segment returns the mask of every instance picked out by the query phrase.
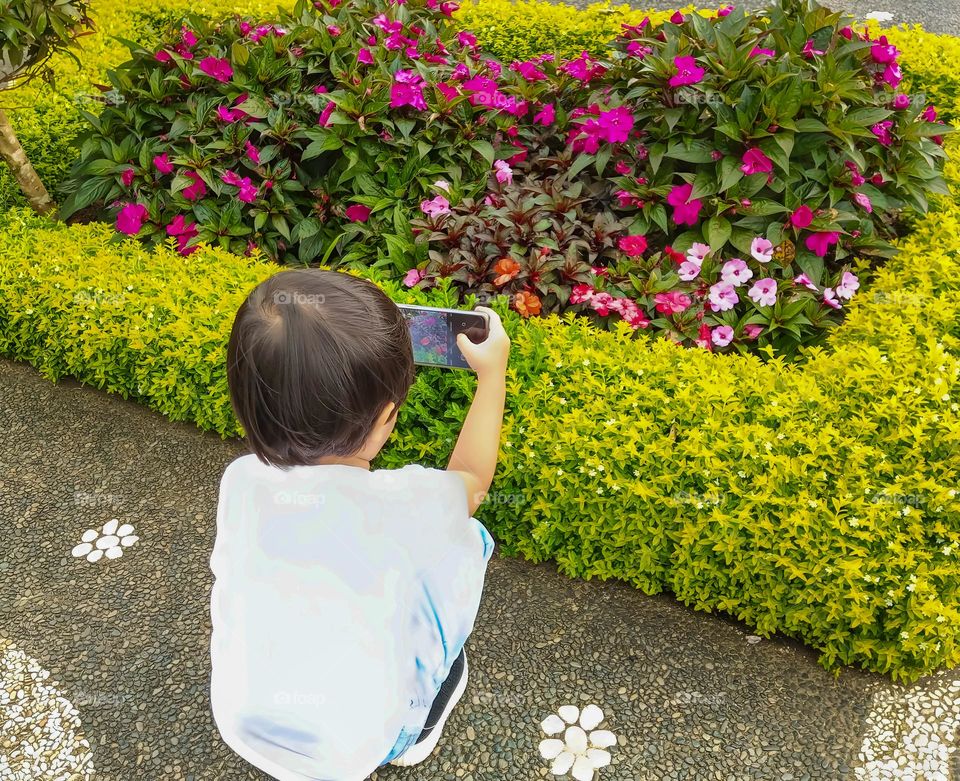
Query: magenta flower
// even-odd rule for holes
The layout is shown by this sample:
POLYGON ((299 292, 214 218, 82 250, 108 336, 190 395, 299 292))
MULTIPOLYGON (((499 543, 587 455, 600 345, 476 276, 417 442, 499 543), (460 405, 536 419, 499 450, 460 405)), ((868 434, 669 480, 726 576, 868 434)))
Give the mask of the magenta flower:
POLYGON ((121 180, 124 185, 128 187, 132 185, 135 177, 135 172, 133 168, 128 168, 121 172, 121 180))
POLYGON ((626 49, 628 54, 629 55, 638 59, 643 59, 647 56, 652 53, 653 49, 648 46, 643 45, 638 41, 630 41, 627 45, 626 49))
POLYGON ((872 133, 876 136, 880 144, 884 146, 889 146, 893 143, 893 138, 890 132, 893 126, 893 120, 886 120, 872 126, 870 129, 872 133))
POLYGON ((709 290, 708 302, 711 310, 715 312, 722 311, 727 311, 731 309, 739 302, 739 298, 733 285, 725 282, 721 282, 711 286, 709 290))
POLYGON ((899 55, 899 51, 895 46, 888 44, 886 36, 882 36, 875 41, 870 51, 872 59, 876 63, 885 65, 896 61, 899 55))
POLYGON ((751 51, 749 57, 757 57, 759 56, 772 58, 776 56, 776 51, 772 49, 762 48, 758 47, 754 47, 751 51))
POLYGON ((703 202, 699 199, 690 199, 693 187, 690 183, 674 186, 667 197, 668 204, 674 207, 672 219, 677 224, 696 225, 703 202))
POLYGON ((744 332, 747 337, 752 340, 757 338, 764 328, 761 325, 751 324, 744 326, 744 332))
POLYGON ((466 31, 462 31, 457 34, 457 40, 460 46, 474 50, 479 46, 475 35, 466 31))
POLYGON ((808 39, 802 51, 805 57, 809 59, 816 55, 822 55, 826 52, 823 50, 819 50, 814 48, 814 43, 813 39, 808 39))
POLYGON ((872 203, 867 195, 858 192, 853 195, 853 201, 868 213, 872 213, 873 210, 872 203))
POLYGON ((260 158, 259 151, 248 139, 245 143, 245 153, 248 159, 255 164, 260 164, 260 158))
POLYGON ((911 104, 911 99, 909 95, 901 93, 896 93, 892 102, 893 108, 897 110, 906 110, 911 104))
POLYGON ((765 278, 757 281, 750 289, 747 295, 759 306, 773 306, 776 302, 777 282, 772 278, 765 278))
POLYGON ((537 67, 537 63, 532 61, 522 61, 524 62, 515 61, 510 66, 510 70, 516 72, 525 80, 529 82, 541 81, 547 78, 545 73, 537 67))
POLYGON ((795 276, 793 280, 794 284, 800 284, 815 292, 819 290, 817 286, 810 279, 805 273, 802 273, 796 276, 795 276))
POLYGON ((573 287, 569 301, 570 304, 577 304, 589 302, 596 291, 588 285, 584 284, 578 284, 573 287))
POLYGON ((835 292, 837 296, 848 301, 853 296, 860 286, 859 280, 857 276, 849 271, 845 271, 842 275, 840 284, 836 287, 835 292))
POLYGON ((717 9, 717 18, 722 18, 728 16, 734 9, 734 5, 723 6, 717 9))
POLYGON ((672 15, 669 20, 672 23, 676 25, 680 25, 685 22, 685 18, 683 14, 679 11, 675 11, 672 15))
POLYGON ((116 222, 116 230, 127 235, 134 235, 138 234, 142 227, 143 222, 148 218, 148 210, 144 205, 136 203, 128 203, 121 208, 117 215, 116 222))
POLYGON ((199 67, 201 71, 220 82, 226 82, 230 80, 233 74, 232 68, 228 59, 209 56, 199 62, 199 67))
POLYGON ((629 235, 620 238, 618 244, 619 249, 630 257, 640 257, 648 249, 648 243, 645 235, 629 235))
POLYGON ((374 58, 372 53, 370 49, 363 47, 358 52, 357 59, 358 63, 370 65, 374 64, 374 58))
POLYGON ((199 199, 205 196, 207 191, 206 185, 200 176, 195 171, 188 171, 183 175, 192 180, 192 184, 182 190, 182 194, 187 200, 194 201, 199 199))
POLYGON ((711 340, 714 345, 718 347, 724 347, 729 345, 733 340, 734 336, 734 332, 733 328, 727 325, 722 325, 713 329, 711 333, 711 340))
POLYGON ((427 106, 423 96, 424 80, 415 70, 399 70, 394 76, 394 82, 391 87, 391 108, 398 108, 409 105, 419 110, 426 110, 427 106))
POLYGON ((819 257, 824 257, 827 253, 831 245, 837 244, 839 237, 839 232, 816 232, 807 236, 805 240, 805 244, 808 249, 819 257))
POLYGON ((237 196, 239 200, 247 203, 251 203, 256 199, 257 193, 257 188, 253 185, 248 177, 243 177, 239 186, 240 190, 237 196))
POLYGON ((618 107, 607 111, 601 112, 597 120, 598 134, 601 138, 611 143, 622 143, 628 140, 635 123, 632 113, 626 107, 618 107))
POLYGON ((882 75, 882 80, 895 90, 899 86, 903 79, 902 71, 900 67, 895 61, 886 66, 882 75))
POLYGON ((698 66, 695 58, 691 56, 674 57, 674 64, 677 69, 677 74, 673 76, 669 79, 669 86, 674 87, 685 86, 695 84, 702 81, 706 72, 705 69, 698 66))
POLYGON ((172 173, 174 169, 174 167, 169 161, 167 152, 153 157, 153 163, 158 172, 162 175, 166 175, 172 173))
POLYGON ((420 205, 421 210, 428 216, 435 217, 451 213, 449 201, 445 197, 437 195, 432 199, 422 201, 420 205))
POLYGON ((555 109, 552 103, 543 104, 540 110, 533 118, 533 123, 546 126, 552 125, 555 120, 555 109))
POLYGON ((740 168, 745 175, 760 174, 770 174, 773 169, 773 164, 769 157, 767 157, 763 151, 755 147, 747 150, 742 157, 742 164, 740 168))
POLYGON ((599 315, 604 316, 609 315, 611 306, 616 307, 613 296, 609 293, 605 291, 599 291, 594 293, 590 300, 590 305, 599 315))
POLYGON ((836 296, 835 291, 831 288, 825 288, 823 292, 823 303, 831 308, 839 310, 842 306, 836 296))
POLYGON ((217 115, 223 122, 232 123, 241 117, 240 112, 235 112, 225 106, 221 105, 217 107, 217 115))
POLYGON ((189 47, 194 47, 197 43, 197 39, 194 32, 185 26, 181 26, 181 39, 184 44, 189 47))
POLYGON ((438 90, 443 96, 448 103, 458 97, 460 93, 457 88, 445 82, 441 82, 435 85, 438 90))
POLYGON ((937 112, 935 107, 931 105, 926 107, 921 114, 921 117, 927 122, 934 123, 937 119, 937 112))
POLYGON ((673 291, 655 294, 656 311, 666 314, 677 314, 681 313, 691 306, 692 302, 691 298, 687 295, 679 291, 673 291))
POLYGON ((358 222, 363 223, 367 221, 371 213, 371 208, 361 204, 353 204, 345 209, 345 215, 347 219, 353 222, 358 222))
POLYGON ((341 29, 339 26, 331 24, 332 25, 327 25, 327 30, 329 34, 333 37, 338 37, 341 33, 341 29))
POLYGON ((606 68, 591 57, 587 51, 583 51, 580 56, 560 66, 559 70, 585 83, 601 76, 606 72, 606 68))
POLYGON ((411 288, 417 285, 423 277, 422 272, 415 268, 411 268, 404 277, 403 281, 404 285, 411 288))
POLYGON ((318 116, 318 124, 323 127, 326 127, 330 125, 330 118, 336 109, 336 105, 333 101, 329 101, 318 116))
POLYGON ((187 224, 183 215, 177 215, 173 219, 166 227, 167 234, 177 239, 178 251, 181 255, 187 256, 196 250, 197 246, 188 246, 192 238, 198 235, 198 231, 196 223, 187 224))
POLYGON ((154 59, 159 62, 164 63, 170 62, 172 60, 172 56, 166 49, 162 49, 155 52, 154 59))
POLYGON ((721 281, 732 285, 738 287, 746 283, 753 275, 753 273, 742 259, 736 258, 728 261, 724 264, 721 270, 721 281))
POLYGON ((493 168, 494 166, 495 177, 498 182, 502 184, 511 184, 513 180, 513 171, 508 163, 503 160, 495 160, 493 168))
POLYGON ((802 205, 791 214, 790 220, 795 229, 803 229, 809 226, 813 220, 813 213, 809 206, 802 205))

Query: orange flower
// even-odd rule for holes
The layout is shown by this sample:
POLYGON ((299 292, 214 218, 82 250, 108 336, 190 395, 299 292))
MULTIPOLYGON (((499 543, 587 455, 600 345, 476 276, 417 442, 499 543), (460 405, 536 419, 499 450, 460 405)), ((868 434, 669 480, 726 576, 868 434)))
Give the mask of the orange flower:
POLYGON ((516 261, 508 257, 503 257, 494 265, 494 272, 498 275, 494 281, 494 285, 498 287, 503 286, 519 274, 521 267, 516 261))
POLYGON ((541 311, 541 301, 536 294, 525 291, 520 291, 514 295, 513 300, 514 309, 524 317, 527 317, 539 315, 541 311))

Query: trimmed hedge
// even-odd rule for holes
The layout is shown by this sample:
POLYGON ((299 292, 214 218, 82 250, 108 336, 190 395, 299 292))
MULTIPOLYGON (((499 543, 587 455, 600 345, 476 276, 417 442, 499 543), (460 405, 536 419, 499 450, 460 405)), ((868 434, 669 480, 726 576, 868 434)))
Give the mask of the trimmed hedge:
MULTIPOLYGON (((665 341, 638 344, 624 329, 602 333, 582 320, 549 318, 520 323, 512 313, 505 316, 514 340, 501 466, 491 501, 478 511, 508 551, 536 560, 554 559, 571 576, 626 579, 648 593, 670 590, 696 609, 730 612, 766 636, 778 630, 818 649, 823 665, 855 664, 905 680, 960 663, 960 373, 960 205, 941 198, 831 339, 832 349, 810 350, 803 365, 680 349, 665 341)), ((228 436, 239 432, 227 398, 223 356, 234 311, 250 287, 275 271, 273 265, 204 248, 185 260, 171 248, 151 252, 135 241, 116 244, 109 225, 61 227, 15 210, 0 223, 0 354, 30 362, 51 379, 68 376, 144 403, 173 419, 189 420, 228 436)), ((381 464, 444 463, 469 400, 473 379, 465 373, 422 370, 381 464)), ((382 286, 396 300, 446 305, 451 294, 411 292, 387 281, 382 286)), ((960 166, 951 161, 947 175, 960 184, 960 166)))

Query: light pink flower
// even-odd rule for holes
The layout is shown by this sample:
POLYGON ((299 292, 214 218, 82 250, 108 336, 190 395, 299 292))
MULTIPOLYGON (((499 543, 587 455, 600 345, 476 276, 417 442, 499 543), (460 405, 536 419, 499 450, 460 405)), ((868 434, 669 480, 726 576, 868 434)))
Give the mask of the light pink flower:
POLYGON ((694 242, 688 251, 686 257, 687 261, 695 264, 701 266, 703 262, 711 253, 712 249, 709 245, 697 242, 694 242))
POLYGON ((711 333, 711 340, 716 347, 724 347, 730 344, 733 340, 734 336, 734 332, 733 328, 727 325, 721 325, 713 329, 711 333))
POLYGON ((711 310, 715 312, 722 311, 727 311, 731 309, 739 302, 739 298, 733 285, 723 282, 710 286, 708 299, 711 310))
POLYGON ((777 282, 772 278, 765 278, 757 281, 748 292, 748 296, 759 306, 773 306, 776 302, 777 282))
POLYGON ((701 273, 701 266, 700 264, 685 260, 686 261, 681 262, 678 269, 678 276, 683 281, 690 281, 696 278, 701 273))
POLYGON ((831 288, 825 288, 823 292, 823 303, 831 308, 839 310, 842 306, 836 296, 835 291, 831 288))
POLYGON ((414 287, 420 282, 423 277, 423 275, 421 271, 415 268, 411 268, 404 277, 403 282, 406 287, 414 287))
POLYGON ((743 259, 735 258, 726 262, 721 269, 721 281, 731 284, 738 287, 746 283, 754 275, 743 259))
POLYGON ((840 284, 836 287, 835 292, 838 297, 845 300, 852 298, 860 286, 859 280, 857 276, 849 271, 845 271, 842 275, 840 284))
POLYGON ((435 217, 451 213, 450 205, 448 200, 442 196, 437 195, 433 199, 423 200, 420 205, 421 210, 428 216, 435 217))
POLYGON ((513 180, 513 170, 507 162, 503 160, 495 160, 494 165, 495 177, 498 182, 502 184, 511 184, 513 180))
POLYGON ((596 291, 590 300, 590 306, 602 316, 607 316, 610 310, 610 306, 614 304, 614 299, 612 295, 605 291, 596 291))
POLYGON ((815 292, 820 290, 804 272, 795 276, 793 280, 794 284, 800 284, 815 292))
POLYGON ((873 210, 872 203, 867 195, 858 192, 853 195, 853 201, 868 213, 872 213, 873 210))
POLYGON ((768 263, 772 258, 774 248, 772 242, 762 237, 757 237, 752 240, 750 251, 753 258, 761 263, 768 263))

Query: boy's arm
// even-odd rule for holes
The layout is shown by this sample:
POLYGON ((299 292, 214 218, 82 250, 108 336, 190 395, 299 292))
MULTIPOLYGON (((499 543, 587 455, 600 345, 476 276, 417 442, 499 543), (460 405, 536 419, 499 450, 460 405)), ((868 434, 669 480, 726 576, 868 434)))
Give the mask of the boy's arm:
POLYGON ((449 463, 447 469, 461 475, 466 487, 469 511, 471 516, 481 503, 492 482, 496 468, 505 399, 505 374, 510 345, 509 339, 497 314, 490 309, 477 307, 490 315, 489 335, 481 344, 473 344, 464 334, 458 335, 457 344, 468 363, 478 376, 477 389, 449 463))

